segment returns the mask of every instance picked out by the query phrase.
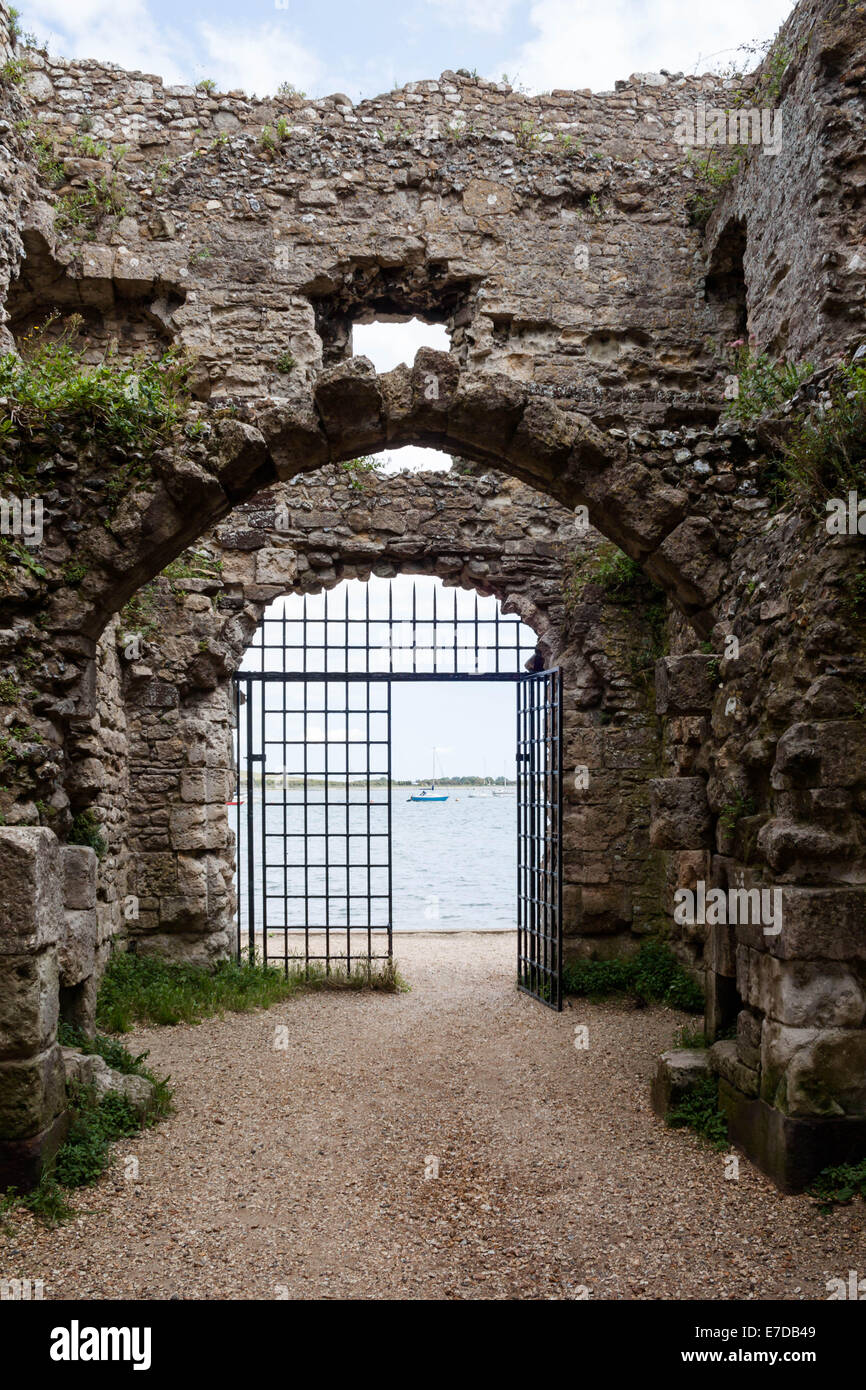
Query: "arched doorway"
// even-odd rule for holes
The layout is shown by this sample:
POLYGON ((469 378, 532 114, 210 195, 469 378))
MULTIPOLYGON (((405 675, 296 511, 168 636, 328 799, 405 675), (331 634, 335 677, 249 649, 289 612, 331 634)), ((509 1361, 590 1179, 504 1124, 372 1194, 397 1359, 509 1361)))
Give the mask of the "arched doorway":
MULTIPOLYGON (((520 989, 558 1010, 562 1005, 562 681, 559 669, 543 669, 535 634, 516 616, 504 613, 495 597, 469 596, 430 577, 401 589, 398 581, 344 581, 329 593, 284 596, 267 609, 235 677, 237 787, 234 799, 239 895, 237 952, 284 966, 300 954, 308 967, 351 969, 393 957, 393 854, 392 687, 414 682, 512 684, 515 688, 517 887, 517 976, 520 989)), ((441 801, 435 782, 415 792, 416 801, 441 801)))

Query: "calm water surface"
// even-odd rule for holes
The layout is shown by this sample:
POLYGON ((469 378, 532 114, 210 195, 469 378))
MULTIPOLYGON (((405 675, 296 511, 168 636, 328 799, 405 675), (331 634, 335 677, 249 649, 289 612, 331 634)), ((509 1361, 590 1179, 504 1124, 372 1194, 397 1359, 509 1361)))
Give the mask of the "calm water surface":
MULTIPOLYGON (((513 788, 504 794, 448 788, 448 802, 423 804, 410 802, 408 787, 391 791, 393 920, 395 930, 450 930, 513 929, 516 923, 516 796, 513 788)), ((387 866, 384 834, 373 839, 373 867, 367 872, 365 835, 368 822, 373 833, 386 831, 388 810, 386 789, 372 789, 369 802, 365 789, 350 789, 348 807, 329 806, 327 838, 322 790, 311 790, 305 813, 302 791, 268 789, 267 822, 268 925, 303 928, 307 910, 311 924, 323 922, 326 908, 331 925, 346 925, 347 906, 353 925, 367 925, 367 892, 371 893, 370 920, 374 926, 386 922, 387 866), (303 850, 305 835, 308 848, 306 873, 303 850)), ((231 824, 239 836, 239 861, 241 865, 241 928, 247 925, 247 804, 230 810, 231 824)), ((262 802, 260 792, 252 799, 257 929, 262 926, 262 802)))

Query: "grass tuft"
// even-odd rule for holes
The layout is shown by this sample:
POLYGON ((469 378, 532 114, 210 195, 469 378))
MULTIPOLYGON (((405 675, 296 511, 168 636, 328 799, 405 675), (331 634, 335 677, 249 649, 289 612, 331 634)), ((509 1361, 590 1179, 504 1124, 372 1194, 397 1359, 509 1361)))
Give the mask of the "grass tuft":
POLYGON ((241 1012, 267 1008, 279 1001, 313 989, 346 989, 402 992, 406 987, 392 960, 375 967, 360 964, 350 973, 333 969, 329 975, 318 963, 305 968, 303 959, 290 962, 288 974, 272 966, 231 960, 220 961, 214 970, 119 952, 112 958, 102 979, 97 1004, 97 1026, 110 1032, 129 1032, 135 1024, 167 1025, 190 1024, 228 1011, 241 1012))
POLYGON ((85 427, 93 437, 108 443, 144 448, 157 446, 179 420, 187 402, 187 367, 176 350, 170 350, 158 361, 133 360, 124 363, 109 354, 98 366, 89 366, 75 340, 82 322, 79 315, 71 315, 58 335, 48 337, 48 330, 60 316, 56 313, 26 336, 19 356, 11 352, 0 357, 0 441, 23 439, 66 417, 85 427))
POLYGON ((848 1205, 856 1196, 866 1201, 866 1158, 855 1164, 848 1164, 825 1168, 818 1176, 807 1190, 816 1201, 822 1211, 828 1212, 836 1205, 848 1205))

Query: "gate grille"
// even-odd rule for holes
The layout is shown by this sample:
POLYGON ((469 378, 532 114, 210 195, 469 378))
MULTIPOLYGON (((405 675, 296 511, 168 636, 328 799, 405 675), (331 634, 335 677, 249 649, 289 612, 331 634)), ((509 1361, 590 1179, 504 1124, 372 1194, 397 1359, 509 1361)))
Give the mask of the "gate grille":
POLYGON ((425 604, 413 585, 410 605, 396 613, 391 583, 373 603, 369 584, 335 604, 328 594, 287 597, 266 614, 234 680, 237 789, 234 797, 238 893, 238 953, 289 969, 295 961, 348 968, 391 957, 393 946, 392 895, 391 688, 394 681, 507 681, 517 685, 518 981, 521 989, 556 1009, 561 1009, 561 673, 525 671, 536 652, 536 636, 513 615, 502 615, 497 602, 463 594, 425 604))
POLYGON ((562 1010, 562 885, 561 862, 562 791, 562 678, 559 669, 529 674, 518 685, 517 733, 518 845, 518 987, 557 1011, 562 1010))

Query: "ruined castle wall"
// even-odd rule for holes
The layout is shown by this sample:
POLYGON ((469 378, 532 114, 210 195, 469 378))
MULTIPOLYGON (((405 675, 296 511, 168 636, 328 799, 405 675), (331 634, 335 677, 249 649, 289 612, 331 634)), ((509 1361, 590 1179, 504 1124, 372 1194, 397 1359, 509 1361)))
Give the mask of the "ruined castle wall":
MULTIPOLYGON (((863 149, 865 129, 863 93, 866 70, 861 20, 843 5, 829 6, 813 0, 797 7, 776 40, 776 58, 750 93, 736 93, 737 105, 726 110, 729 124, 750 110, 760 113, 774 137, 768 148, 753 144, 742 160, 740 173, 728 186, 708 227, 707 248, 710 262, 735 225, 743 235, 740 268, 747 305, 748 327, 761 350, 773 356, 821 365, 851 353, 864 336, 866 317, 866 237, 864 231, 863 149)), ((717 162, 737 153, 730 147, 701 151, 717 162)))
MULTIPOLYGON (((800 1185, 819 1167, 866 1147, 864 948, 863 652, 859 537, 829 538, 819 519, 777 510, 766 466, 784 419, 745 428, 721 417, 727 363, 719 347, 742 320, 761 346, 831 362, 863 335, 860 101, 864 40, 861 6, 806 0, 793 20, 793 58, 777 92, 791 148, 750 155, 703 234, 694 217, 695 174, 674 137, 682 104, 725 106, 734 89, 716 80, 643 75, 607 94, 557 93, 534 99, 451 72, 354 108, 340 95, 316 103, 166 89, 150 76, 40 55, 7 102, 5 268, 27 253, 4 301, 10 329, 19 336, 45 312, 82 313, 81 345, 91 360, 116 340, 119 355, 173 343, 197 353, 191 418, 146 454, 100 447, 70 418, 37 442, 35 465, 50 506, 41 566, 4 562, 1 648, 14 685, 4 712, 0 897, 27 904, 25 917, 0 913, 3 998, 15 998, 21 952, 49 977, 68 904, 59 878, 61 846, 85 797, 120 831, 122 812, 87 768, 87 739, 103 740, 96 650, 113 615, 176 556, 265 487, 380 449, 425 444, 501 470, 574 507, 658 581, 683 621, 655 677, 665 745, 650 790, 649 839, 669 884, 761 885, 784 896, 784 931, 770 936, 754 923, 712 925, 687 945, 709 974, 709 1034, 738 1029, 712 1048, 736 1140, 784 1185, 800 1185), (414 314, 448 325, 453 348, 382 376, 348 353, 352 321, 414 314), (53 165, 38 155, 21 101, 57 141, 53 165)), ((199 734, 181 735, 185 654, 148 671, 126 672, 152 699, 133 736, 136 775, 159 765, 166 785, 130 790, 129 822, 138 853, 165 855, 166 878, 141 895, 147 932, 165 911, 181 934, 199 929, 172 911, 209 852, 220 875, 228 846, 193 843, 219 798, 186 772, 224 771, 225 725, 209 740, 222 673, 198 652, 199 734), (148 795, 183 799, 150 824, 148 795), (187 742, 202 756, 187 768, 187 742)), ((656 757, 649 710, 641 741, 628 739, 638 700, 616 671, 618 647, 579 604, 562 630, 576 639, 571 722, 580 740, 611 730, 587 764, 642 781, 656 757), (598 703, 579 703, 599 677, 598 703)), ((38 1152, 59 1111, 52 1016, 35 1005, 0 1060, 0 1136, 38 1152)), ((569 910, 614 918, 629 827, 576 812, 582 867, 569 910), (612 892, 592 903, 589 854, 597 852, 598 887, 612 892)), ((206 877, 200 920, 229 901, 226 879, 206 877)), ((187 621, 209 622, 210 594, 188 588, 187 621)), ((648 879, 634 880, 632 925, 648 879)))
MULTIPOLYGON (((499 475, 366 475, 354 487, 343 470, 327 469, 270 490, 240 508, 205 541, 213 577, 162 580, 140 645, 125 669, 125 692, 131 740, 130 883, 140 910, 126 931, 138 950, 204 961, 234 948, 233 843, 226 807, 234 785, 232 741, 233 703, 230 679, 268 603, 286 592, 316 592, 347 579, 417 572, 495 597, 537 632, 542 661, 563 667, 566 782, 564 792, 564 925, 571 952, 626 950, 658 917, 657 866, 648 846, 648 773, 656 770, 660 752, 657 721, 647 694, 646 673, 637 678, 630 654, 640 646, 639 616, 605 600, 597 586, 573 597, 569 585, 576 553, 590 563, 603 542, 593 533, 578 535, 573 515, 540 494, 499 475), (590 785, 576 787, 574 770, 587 767, 590 785)), ((133 624, 120 624, 127 644, 133 624)))

